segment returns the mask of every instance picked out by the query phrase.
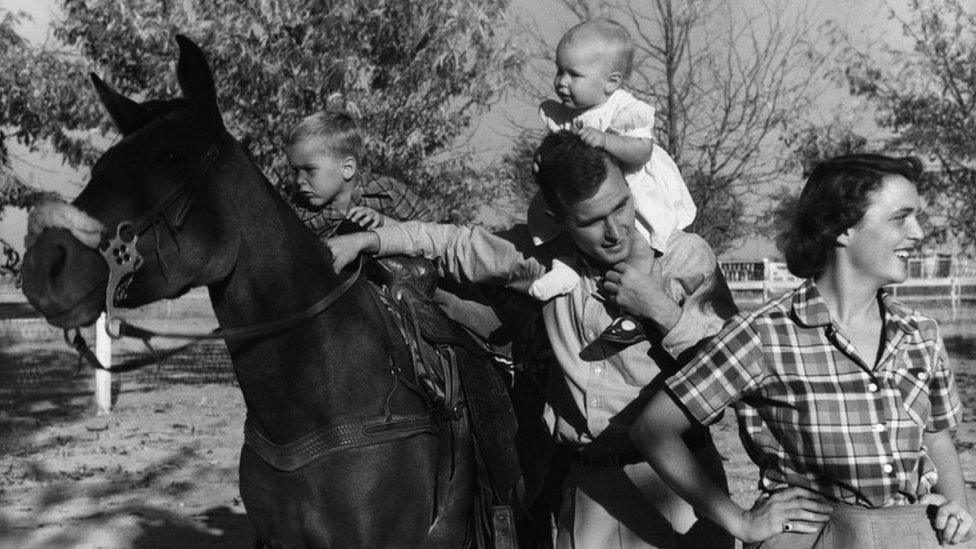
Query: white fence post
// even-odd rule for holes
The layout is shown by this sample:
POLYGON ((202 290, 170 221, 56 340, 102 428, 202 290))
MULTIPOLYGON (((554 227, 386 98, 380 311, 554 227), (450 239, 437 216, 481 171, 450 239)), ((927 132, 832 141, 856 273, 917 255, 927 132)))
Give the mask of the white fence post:
MULTIPOLYGON (((96 368, 94 380, 95 387, 94 391, 95 395, 96 415, 108 415, 111 411, 111 374, 107 371, 96 368)), ((101 364, 107 367, 111 367, 112 351, 111 339, 106 330, 106 316, 103 312, 95 323, 95 354, 101 364)))
POLYGON ((763 295, 762 299, 764 303, 769 299, 769 284, 768 284, 771 279, 771 274, 770 261, 767 256, 762 259, 763 265, 763 295))

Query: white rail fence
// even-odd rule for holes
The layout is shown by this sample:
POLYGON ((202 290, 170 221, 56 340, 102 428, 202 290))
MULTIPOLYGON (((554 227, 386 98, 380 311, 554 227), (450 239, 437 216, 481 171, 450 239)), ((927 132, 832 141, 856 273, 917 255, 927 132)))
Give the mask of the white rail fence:
MULTIPOLYGON (((950 307, 952 319, 957 319, 964 303, 976 303, 976 260, 939 255, 930 257, 917 257, 909 259, 909 278, 905 282, 888 287, 889 291, 903 301, 935 301, 950 307)), ((765 260, 754 262, 721 262, 720 266, 737 300, 762 302, 794 288, 802 282, 787 271, 785 263, 765 260)))

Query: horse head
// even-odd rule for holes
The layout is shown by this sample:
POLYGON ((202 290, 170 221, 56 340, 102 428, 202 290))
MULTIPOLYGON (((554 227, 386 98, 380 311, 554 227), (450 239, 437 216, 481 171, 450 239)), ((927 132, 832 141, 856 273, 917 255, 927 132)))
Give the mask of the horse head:
POLYGON ((213 77, 202 50, 187 38, 177 36, 180 51, 177 72, 183 99, 137 103, 121 94, 92 74, 97 93, 122 136, 94 165, 89 182, 72 204, 41 205, 31 213, 28 244, 23 266, 23 290, 31 304, 57 326, 68 328, 91 324, 105 307, 107 290, 112 302, 125 307, 134 307, 165 298, 175 297, 193 287, 210 284, 226 276, 234 264, 240 238, 229 228, 227 209, 217 207, 219 201, 228 199, 212 181, 226 165, 220 161, 230 144, 236 145, 225 130, 217 104, 213 77), (137 274, 129 274, 118 288, 107 285, 115 273, 103 256, 113 239, 118 246, 108 253, 108 259, 138 269, 137 274))

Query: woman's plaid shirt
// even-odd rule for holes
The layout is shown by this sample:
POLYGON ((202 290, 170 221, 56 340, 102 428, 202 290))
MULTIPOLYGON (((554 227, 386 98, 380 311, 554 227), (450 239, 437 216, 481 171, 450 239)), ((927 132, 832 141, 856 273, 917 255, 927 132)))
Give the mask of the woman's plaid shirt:
POLYGON ((921 440, 923 429, 932 433, 956 426, 961 405, 936 322, 879 292, 886 315, 882 356, 873 369, 858 357, 849 340, 831 323, 827 308, 812 280, 750 313, 737 314, 682 370, 666 382, 671 392, 693 417, 707 425, 717 420, 726 406, 733 406, 739 419, 741 440, 753 461, 760 467, 760 489, 767 493, 788 486, 803 486, 842 502, 870 507, 914 503, 932 487, 938 478, 921 440))

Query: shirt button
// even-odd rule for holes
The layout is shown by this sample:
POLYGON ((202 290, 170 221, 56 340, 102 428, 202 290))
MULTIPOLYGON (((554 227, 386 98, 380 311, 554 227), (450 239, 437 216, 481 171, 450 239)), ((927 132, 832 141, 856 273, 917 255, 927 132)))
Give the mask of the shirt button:
POLYGON ((870 383, 868 386, 868 390, 871 392, 876 392, 878 391, 878 387, 877 384, 873 383, 870 383))
POLYGON ((924 381, 928 379, 929 375, 927 371, 922 371, 917 374, 917 378, 920 380, 924 381))
POLYGON ((594 368, 594 372, 597 376, 598 375, 602 374, 603 368, 599 366, 597 366, 594 368))
POLYGON ((892 465, 887 463, 883 465, 882 469, 884 473, 888 474, 892 473, 894 469, 892 465))
POLYGON ((590 400, 591 407, 592 406, 598 406, 600 403, 600 399, 597 397, 592 397, 590 400))
POLYGON ((873 430, 876 432, 880 432, 879 433, 884 431, 886 427, 884 423, 878 423, 873 426, 873 430))

